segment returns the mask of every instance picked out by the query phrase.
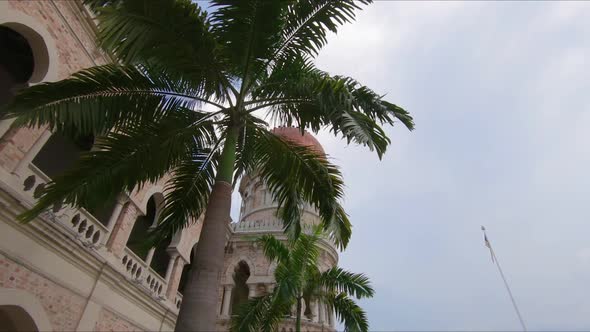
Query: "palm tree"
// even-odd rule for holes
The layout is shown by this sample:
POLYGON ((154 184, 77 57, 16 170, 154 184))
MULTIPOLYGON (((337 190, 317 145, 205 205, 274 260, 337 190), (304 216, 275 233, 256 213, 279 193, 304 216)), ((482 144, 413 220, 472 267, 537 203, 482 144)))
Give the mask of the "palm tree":
POLYGON ((275 277, 276 285, 271 293, 250 300, 239 308, 237 315, 232 317, 231 330, 237 332, 264 331, 275 331, 279 322, 290 312, 292 307, 296 306, 296 332, 301 332, 301 320, 303 315, 311 313, 310 309, 312 302, 318 300, 330 307, 344 325, 346 331, 368 331, 368 322, 365 312, 348 296, 353 296, 358 299, 372 297, 374 292, 367 277, 362 274, 355 274, 336 267, 320 272, 318 268, 318 260, 320 249, 319 242, 321 238, 319 228, 311 234, 302 233, 297 239, 288 240, 287 244, 271 235, 264 235, 258 241, 266 256, 272 261, 276 261, 275 277), (306 312, 302 311, 304 302, 306 306, 306 312))
POLYGON ((309 203, 319 211, 324 228, 340 247, 346 246, 351 233, 349 220, 339 201, 343 193, 342 174, 326 158, 305 147, 298 146, 271 133, 268 124, 257 116, 263 110, 276 124, 317 131, 325 127, 344 139, 369 147, 381 157, 390 143, 381 125, 400 121, 411 130, 414 122, 407 112, 352 78, 331 75, 316 68, 312 61, 327 41, 327 33, 354 19, 356 10, 371 1, 267 0, 214 0, 209 3, 213 9, 209 14, 190 0, 85 0, 97 14, 99 44, 115 58, 115 63, 83 70, 62 81, 37 85, 21 92, 5 110, 7 118, 16 117, 15 126, 47 126, 53 131, 72 137, 91 134, 98 138, 94 150, 83 154, 75 167, 47 185, 36 205, 19 218, 29 221, 56 202, 92 208, 123 191, 129 192, 166 174, 172 175, 165 192, 165 204, 155 231, 156 240, 168 237, 205 214, 202 232, 177 323, 177 330, 215 330, 218 275, 222 268, 227 223, 229 219, 232 185, 244 172, 256 170, 267 183, 281 208, 279 213, 291 235, 300 233, 299 216, 301 204, 309 203))

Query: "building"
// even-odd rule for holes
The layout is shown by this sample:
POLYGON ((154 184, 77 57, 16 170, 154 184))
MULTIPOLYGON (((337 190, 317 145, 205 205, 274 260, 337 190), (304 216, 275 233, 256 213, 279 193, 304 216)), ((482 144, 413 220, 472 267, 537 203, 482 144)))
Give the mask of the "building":
MULTIPOLYGON (((181 304, 185 277, 190 267, 191 253, 200 236, 201 220, 197 220, 166 243, 147 251, 138 245, 146 231, 154 224, 164 197, 165 178, 106 203, 103 209, 92 211, 57 204, 30 224, 22 225, 15 222, 15 216, 34 204, 40 189, 54 176, 66 169, 77 159, 79 153, 92 147, 93 137, 74 142, 43 128, 10 128, 11 121, 1 121, 0 126, 0 331, 151 331, 172 330, 181 304)), ((81 69, 110 62, 110 58, 95 45, 95 23, 90 12, 78 1, 53 0, 41 1, 0 1, 0 105, 8 103, 16 90, 41 82, 60 80, 81 69)), ((219 330, 226 330, 233 307, 250 297, 272 290, 274 266, 265 258, 252 240, 258 235, 269 233, 282 237, 281 222, 273 215, 277 208, 260 179, 253 175, 243 178, 239 189, 243 199, 239 221, 228 225, 228 240, 223 273, 220 277, 219 300, 219 330)), ((334 319, 323 304, 316 303, 306 311, 307 317, 303 323, 303 330, 334 330, 334 319)), ((277 133, 321 150, 319 143, 309 134, 302 135, 292 128, 278 128, 277 133)), ((321 268, 326 269, 337 264, 338 253, 329 241, 322 241, 321 268)), ((309 207, 305 213, 305 223, 309 225, 319 222, 317 214, 309 207)), ((286 318, 279 330, 289 331, 293 329, 293 319, 286 318)))

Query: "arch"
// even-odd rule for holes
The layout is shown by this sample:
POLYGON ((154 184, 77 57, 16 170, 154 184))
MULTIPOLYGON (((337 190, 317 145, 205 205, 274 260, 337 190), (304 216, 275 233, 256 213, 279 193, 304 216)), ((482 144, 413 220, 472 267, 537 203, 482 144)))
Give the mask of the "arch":
MULTIPOLYGON (((0 106, 5 103, 9 103, 14 95, 15 90, 24 87, 44 81, 54 81, 58 79, 58 73, 59 63, 57 55, 57 50, 55 41, 46 28, 36 19, 10 7, 7 1, 0 1, 0 26, 11 29, 25 38, 32 51, 35 65, 30 76, 27 81, 16 85, 7 75, 6 71, 0 70, 0 106)), ((0 137, 4 135, 9 129, 15 118, 0 121, 0 137)), ((2 52, 6 52, 4 47, 0 47, 2 52)))
POLYGON ((144 240, 151 229, 157 225, 158 217, 164 202, 164 195, 160 192, 154 192, 149 198, 146 205, 145 214, 138 216, 134 224, 130 235, 127 242, 127 247, 142 259, 146 261, 155 272, 164 278, 170 261, 170 256, 167 250, 170 244, 172 236, 162 240, 155 248, 147 248, 144 244, 144 240))
POLYGON ((49 68, 49 51, 43 37, 37 32, 26 25, 15 22, 7 22, 0 25, 2 27, 12 31, 22 37, 27 43, 31 53, 31 59, 30 59, 32 67, 30 72, 27 76, 19 77, 18 83, 37 83, 42 81, 47 75, 49 68))
POLYGON ((154 224, 157 211, 155 198, 152 195, 148 200, 144 215, 137 216, 127 242, 127 247, 133 251, 140 258, 145 260, 148 256, 149 248, 146 248, 143 244, 146 237, 150 229, 154 224))
POLYGON ((224 272, 223 284, 227 285, 229 284, 233 284, 233 276, 234 270, 238 264, 242 261, 246 263, 250 268, 250 271, 252 275, 257 274, 255 270, 254 270, 256 265, 248 258, 245 256, 237 256, 239 257, 234 257, 229 263, 227 266, 225 273, 224 272))
POLYGON ((147 208, 149 201, 153 197, 155 200, 157 210, 160 209, 164 201, 164 194, 163 196, 164 189, 161 185, 153 184, 149 188, 144 195, 142 201, 138 205, 139 209, 145 214, 147 212, 147 208))
POLYGON ((13 327, 20 328, 20 331, 30 331, 31 327, 30 323, 32 323, 37 331, 54 331, 46 313, 42 306, 35 296, 23 290, 14 289, 0 288, 0 311, 3 311, 0 315, 0 320, 2 319, 1 315, 10 317, 13 323, 13 327))
POLYGON ((58 71, 59 65, 56 43, 54 39, 44 25, 37 19, 12 8, 4 0, 0 4, 0 25, 7 27, 17 32, 25 37, 33 50, 33 55, 36 66, 28 82, 34 84, 46 81, 56 81, 59 77, 58 71))
POLYGON ((249 288, 247 282, 251 275, 250 268, 246 262, 242 260, 235 266, 233 275, 232 277, 234 285, 231 295, 231 313, 236 312, 240 306, 248 301, 249 292, 249 288))

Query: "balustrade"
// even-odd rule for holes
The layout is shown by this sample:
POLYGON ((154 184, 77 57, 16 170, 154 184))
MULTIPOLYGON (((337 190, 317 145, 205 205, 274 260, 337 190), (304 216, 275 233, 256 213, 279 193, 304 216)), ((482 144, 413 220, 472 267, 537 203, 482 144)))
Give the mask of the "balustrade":
POLYGON ((164 298, 164 292, 167 284, 165 280, 154 271, 141 259, 128 248, 125 248, 124 254, 121 260, 122 266, 128 278, 129 278, 141 285, 150 292, 152 296, 162 299, 164 298))
MULTIPOLYGON (((56 203, 48 210, 41 213, 41 217, 47 220, 58 223, 68 229, 74 237, 80 241, 83 245, 91 247, 101 247, 105 243, 108 233, 108 229, 103 225, 91 214, 82 208, 77 208, 69 206, 65 206, 61 203, 56 203)), ((22 179, 22 193, 28 200, 30 205, 33 205, 40 196, 42 191, 51 179, 31 163, 29 166, 21 170, 20 179, 22 179)))

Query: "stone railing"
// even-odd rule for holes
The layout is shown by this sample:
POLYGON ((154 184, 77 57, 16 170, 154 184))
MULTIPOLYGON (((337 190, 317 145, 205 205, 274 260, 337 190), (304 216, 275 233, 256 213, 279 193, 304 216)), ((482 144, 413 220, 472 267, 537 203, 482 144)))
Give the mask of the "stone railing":
MULTIPOLYGON (((42 213, 41 217, 60 224, 70 231, 71 235, 78 240, 84 245, 90 247, 102 247, 106 241, 109 230, 85 209, 68 206, 58 203, 48 210, 42 213)), ((31 205, 35 203, 45 186, 51 179, 31 163, 28 167, 24 169, 23 174, 19 174, 19 177, 22 182, 22 192, 31 205)))
MULTIPOLYGON (((249 232, 272 231, 284 231, 284 225, 282 221, 277 219, 271 220, 255 220, 243 221, 236 223, 231 224, 231 228, 233 232, 249 232)), ((302 225, 303 231, 311 231, 314 225, 306 223, 302 225)))
POLYGON ((232 232, 249 232, 272 231, 282 231, 284 227, 283 222, 275 219, 276 220, 256 220, 244 221, 236 223, 231 224, 232 232))
POLYGON ((164 298, 165 291, 167 284, 164 278, 163 278, 154 271, 140 258, 129 248, 125 248, 124 254, 121 260, 122 267, 125 272, 124 272, 128 278, 143 286, 152 296, 160 299, 164 298))

